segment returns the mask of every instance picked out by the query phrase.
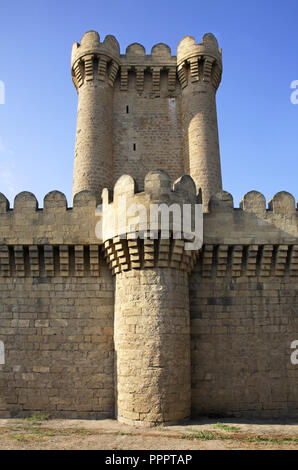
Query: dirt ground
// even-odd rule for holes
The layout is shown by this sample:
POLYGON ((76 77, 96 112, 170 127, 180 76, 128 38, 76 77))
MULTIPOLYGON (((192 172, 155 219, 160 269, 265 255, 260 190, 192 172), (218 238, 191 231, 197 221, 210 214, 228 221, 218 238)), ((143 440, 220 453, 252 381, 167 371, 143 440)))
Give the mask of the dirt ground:
POLYGON ((298 422, 270 423, 265 421, 256 423, 237 419, 229 420, 215 420, 202 418, 196 421, 189 421, 183 425, 152 428, 134 427, 121 424, 114 420, 51 420, 45 415, 35 415, 25 419, 0 419, 0 450, 44 450, 48 449, 59 450, 74 449, 103 450, 205 450, 276 449, 298 450, 298 422))

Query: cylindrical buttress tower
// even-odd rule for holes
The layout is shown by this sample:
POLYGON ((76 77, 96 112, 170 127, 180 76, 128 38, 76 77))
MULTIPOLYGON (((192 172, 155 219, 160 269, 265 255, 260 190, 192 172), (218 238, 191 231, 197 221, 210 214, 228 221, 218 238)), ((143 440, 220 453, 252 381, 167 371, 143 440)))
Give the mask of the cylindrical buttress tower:
POLYGON ((72 51, 72 59, 71 64, 73 80, 78 92, 78 105, 73 184, 73 196, 83 190, 90 190, 99 198, 104 187, 110 188, 112 184, 113 174, 112 145, 112 119, 113 97, 113 85, 119 67, 120 53, 119 44, 113 36, 107 36, 102 44, 96 31, 89 31, 83 37, 80 44, 74 43, 72 51))
POLYGON ((184 155, 184 170, 191 175, 195 182, 197 187, 202 189, 204 211, 208 211, 208 203, 211 196, 222 190, 222 183, 220 159, 217 116, 215 95, 221 80, 222 70, 222 59, 216 38, 211 34, 206 34, 201 44, 196 44, 194 38, 189 36, 184 37, 178 46, 177 55, 178 74, 182 90, 182 114, 184 133, 183 151, 184 155))
POLYGON ((190 417, 191 392, 190 381, 190 332, 188 278, 187 272, 176 269, 162 267, 140 270, 133 269, 116 274, 114 339, 116 356, 116 404, 117 420, 130 424, 141 423, 152 425, 159 423, 170 424, 179 422, 190 417))
MULTIPOLYGON (((119 212, 123 216, 123 196, 125 200, 128 217, 124 216, 126 229, 117 227, 106 237, 104 232, 104 248, 107 261, 116 278, 114 322, 116 418, 123 423, 152 426, 158 424, 171 424, 178 423, 190 417, 191 401, 190 325, 188 276, 196 262, 197 250, 186 250, 185 239, 173 237, 173 231, 175 216, 180 213, 185 204, 194 207, 196 202, 196 190, 193 180, 188 176, 182 177, 171 190, 170 180, 167 174, 160 170, 149 172, 145 179, 145 192, 135 193, 134 179, 124 174, 115 185, 113 202, 109 204, 109 215, 104 222, 104 227, 110 230, 113 223, 119 216, 119 212), (161 217, 155 239, 148 238, 150 233, 149 216, 152 204, 174 211, 173 220, 169 218, 169 234, 164 239, 160 230, 161 217), (148 215, 140 222, 136 222, 135 215, 144 213, 148 215), (141 232, 147 236, 140 237, 141 232)), ((108 197, 106 192, 106 201, 103 194, 103 202, 108 204, 108 197)))

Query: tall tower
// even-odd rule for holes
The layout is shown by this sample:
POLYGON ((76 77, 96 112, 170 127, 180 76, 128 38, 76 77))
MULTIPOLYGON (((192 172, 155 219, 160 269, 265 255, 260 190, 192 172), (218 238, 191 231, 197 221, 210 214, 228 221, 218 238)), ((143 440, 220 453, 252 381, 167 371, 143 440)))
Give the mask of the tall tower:
POLYGON ((178 45, 177 54, 177 60, 178 74, 182 90, 182 117, 184 133, 183 144, 184 171, 192 176, 198 188, 202 189, 204 211, 207 211, 210 197, 220 191, 222 187, 217 117, 215 94, 221 81, 222 69, 222 59, 216 38, 211 34, 205 34, 201 44, 196 44, 194 38, 190 36, 184 37, 178 45))
POLYGON ((146 54, 145 48, 137 42, 128 46, 125 54, 120 54, 119 44, 113 36, 107 36, 102 43, 97 32, 89 31, 83 37, 80 45, 74 42, 71 62, 73 80, 78 93, 78 109, 73 188, 73 195, 82 190, 91 190, 99 198, 104 187, 111 189, 122 173, 131 174, 141 189, 146 174, 157 168, 167 172, 173 181, 185 173, 194 179, 197 189, 202 188, 204 211, 208 210, 209 198, 222 189, 215 94, 221 80, 222 60, 217 41, 212 34, 206 34, 200 44, 196 44, 193 37, 187 36, 178 44, 177 57, 172 55, 169 46, 160 43, 153 46, 150 54, 146 54))
POLYGON ((119 67, 120 53, 119 44, 113 36, 107 36, 102 44, 96 31, 89 31, 82 37, 81 44, 73 43, 71 65, 73 81, 78 92, 78 106, 73 185, 73 196, 83 190, 90 190, 99 198, 104 187, 111 187, 113 171, 112 148, 112 123, 113 89, 114 81, 119 67))

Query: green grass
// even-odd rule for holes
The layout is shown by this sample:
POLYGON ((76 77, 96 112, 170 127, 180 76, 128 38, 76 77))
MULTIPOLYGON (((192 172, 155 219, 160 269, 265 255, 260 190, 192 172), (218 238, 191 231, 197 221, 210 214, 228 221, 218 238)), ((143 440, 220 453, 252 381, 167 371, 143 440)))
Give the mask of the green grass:
POLYGON ((298 437, 293 437, 277 438, 264 436, 258 435, 260 436, 256 436, 249 438, 244 439, 249 442, 256 443, 268 443, 283 444, 294 443, 298 443, 298 437))
POLYGON ((16 440, 19 442, 22 442, 27 443, 33 441, 37 441, 41 440, 41 436, 31 435, 33 434, 29 434, 15 433, 17 434, 12 434, 8 436, 9 439, 16 440))
POLYGON ((25 421, 32 424, 36 424, 43 421, 47 421, 49 419, 50 415, 48 414, 39 413, 35 413, 29 417, 24 418, 25 421))
POLYGON ((191 432, 186 434, 182 434, 180 437, 181 439, 192 440, 215 440, 232 439, 232 437, 225 435, 221 435, 216 433, 210 432, 198 431, 194 431, 196 432, 191 432))
POLYGON ((218 422, 213 426, 219 429, 224 431, 235 432, 240 430, 239 427, 227 425, 223 423, 218 422))

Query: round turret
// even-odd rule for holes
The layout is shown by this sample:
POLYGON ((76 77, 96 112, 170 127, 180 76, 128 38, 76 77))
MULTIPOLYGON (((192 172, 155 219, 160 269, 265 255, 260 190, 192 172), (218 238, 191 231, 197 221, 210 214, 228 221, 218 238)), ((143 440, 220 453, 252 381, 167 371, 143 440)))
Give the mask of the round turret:
POLYGON ((120 47, 114 36, 107 36, 101 44, 98 32, 89 31, 82 36, 81 44, 74 43, 72 50, 71 66, 73 81, 78 92, 78 107, 73 186, 73 196, 83 190, 88 190, 94 193, 99 200, 103 187, 111 187, 113 178, 112 155, 112 123, 113 89, 114 82, 119 68, 120 58, 120 47))
POLYGON ((182 90, 182 108, 184 135, 183 153, 184 157, 184 171, 190 174, 193 178, 197 187, 202 189, 204 210, 208 211, 208 202, 211 196, 222 189, 217 118, 215 94, 221 80, 222 70, 222 55, 216 39, 211 33, 204 35, 202 43, 197 44, 192 36, 185 36, 178 45, 177 56, 178 75, 182 90))

